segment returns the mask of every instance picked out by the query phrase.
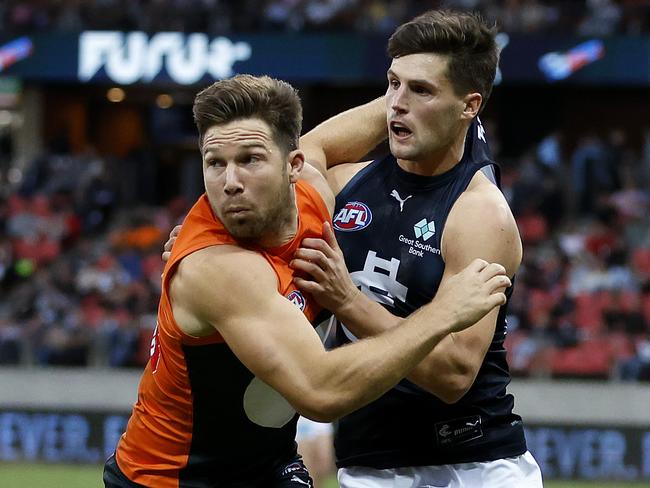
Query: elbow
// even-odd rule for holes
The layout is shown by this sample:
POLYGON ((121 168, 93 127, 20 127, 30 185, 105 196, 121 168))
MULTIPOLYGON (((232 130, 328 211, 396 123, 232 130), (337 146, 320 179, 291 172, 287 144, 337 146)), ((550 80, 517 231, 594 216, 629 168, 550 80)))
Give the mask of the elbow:
POLYGON ((452 405, 461 400, 468 390, 462 389, 447 389, 444 391, 438 392, 437 397, 443 402, 448 405, 452 405))
POLYGON ((435 393, 438 398, 445 403, 451 405, 456 403, 462 399, 470 389, 474 380, 474 376, 464 375, 455 375, 451 378, 440 388, 435 393))
POLYGON ((336 412, 323 410, 322 408, 317 408, 315 409, 304 409, 301 411, 299 411, 300 415, 309 419, 316 422, 323 423, 330 423, 336 421, 341 416, 334 413, 336 412))
POLYGON ((317 422, 328 423, 336 420, 347 413, 344 409, 340 401, 335 401, 335 399, 329 396, 316 393, 308 394, 302 396, 299 402, 295 407, 299 414, 309 419, 317 422))
POLYGON ((419 386, 435 396, 443 402, 447 404, 454 404, 461 400, 470 389, 476 377, 476 372, 472 371, 471 368, 464 367, 462 368, 457 368, 452 372, 448 371, 444 374, 438 370, 437 375, 435 370, 428 369, 424 371, 420 370, 418 375, 411 378, 419 386))

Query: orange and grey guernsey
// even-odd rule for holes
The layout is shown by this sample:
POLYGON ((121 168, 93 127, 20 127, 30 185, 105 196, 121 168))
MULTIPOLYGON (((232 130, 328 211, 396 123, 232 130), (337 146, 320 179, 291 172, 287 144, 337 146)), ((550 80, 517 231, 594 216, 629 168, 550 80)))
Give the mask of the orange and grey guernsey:
MULTIPOLYGON (((140 382, 137 399, 125 432, 118 443, 116 457, 119 468, 132 482, 149 487, 167 488, 231 486, 271 471, 295 456, 295 427, 297 416, 290 411, 284 425, 265 427, 249 419, 244 407, 243 395, 255 377, 236 357, 218 332, 206 337, 198 338, 185 334, 174 320, 169 295, 170 281, 180 261, 189 254, 210 246, 237 243, 213 213, 207 197, 203 195, 192 208, 185 220, 163 274, 157 326, 151 345, 151 356, 140 382)), ((327 208, 317 191, 305 182, 298 182, 295 187, 299 218, 298 230, 293 240, 278 248, 258 249, 274 270, 278 279, 278 292, 298 306, 312 323, 321 309, 312 298, 297 291, 292 281, 294 271, 287 266, 303 238, 322 236, 322 223, 330 218, 327 208)), ((215 290, 215 293, 229 293, 229 290, 215 290)))

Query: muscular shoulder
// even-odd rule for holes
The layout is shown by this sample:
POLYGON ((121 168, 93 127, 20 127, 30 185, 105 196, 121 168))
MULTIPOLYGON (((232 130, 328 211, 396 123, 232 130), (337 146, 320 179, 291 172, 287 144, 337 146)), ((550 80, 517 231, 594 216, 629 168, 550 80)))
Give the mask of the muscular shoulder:
POLYGON ((329 185, 327 180, 320 171, 310 164, 305 162, 300 178, 304 181, 308 183, 316 189, 325 203, 331 215, 334 209, 335 200, 334 195, 329 185))
POLYGON ((356 174, 371 163, 373 161, 364 161, 366 162, 340 164, 329 169, 327 173, 327 180, 332 191, 336 196, 341 191, 356 174))
POLYGON ((514 274, 520 263, 522 254, 521 243, 516 222, 505 198, 498 188, 479 171, 473 178, 465 191, 459 197, 452 208, 447 220, 443 236, 442 251, 445 262, 463 262, 478 257, 503 264, 510 275, 514 274))
POLYGON ((248 303, 255 303, 256 295, 262 296, 277 290, 277 278, 272 268, 261 254, 237 246, 224 245, 205 248, 189 255, 182 260, 170 284, 170 293, 175 315, 178 309, 184 315, 192 329, 196 328, 197 323, 214 325, 218 320, 248 303))

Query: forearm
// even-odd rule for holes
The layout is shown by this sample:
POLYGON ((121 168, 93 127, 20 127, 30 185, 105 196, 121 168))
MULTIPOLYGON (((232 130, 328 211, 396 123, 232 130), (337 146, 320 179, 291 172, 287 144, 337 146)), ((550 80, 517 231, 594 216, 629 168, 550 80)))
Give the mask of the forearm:
POLYGON ((451 318, 446 318, 446 313, 429 305, 424 307, 414 314, 399 327, 394 327, 386 332, 331 351, 327 353, 322 367, 315 376, 313 388, 323 393, 322 402, 326 419, 340 417, 376 399, 406 376, 449 332, 452 328, 445 325, 451 323, 451 318))
POLYGON ((357 289, 354 298, 346 302, 335 310, 335 314, 337 319, 358 338, 372 337, 399 325, 406 319, 396 316, 390 312, 384 307, 357 289))
MULTIPOLYGON (((438 342, 432 350, 405 376, 415 384, 446 401, 453 399, 458 386, 471 372, 466 360, 468 351, 462 342, 454 343, 454 334, 448 334, 438 342)), ((355 298, 337 311, 336 315, 340 322, 358 338, 372 337, 404 323, 405 319, 394 315, 385 308, 360 292, 355 298)))
POLYGON ((342 163, 357 162, 387 137, 386 111, 384 97, 381 97, 370 102, 346 111, 331 118, 320 124, 300 138, 300 147, 305 153, 307 162, 319 165, 322 170, 342 163))

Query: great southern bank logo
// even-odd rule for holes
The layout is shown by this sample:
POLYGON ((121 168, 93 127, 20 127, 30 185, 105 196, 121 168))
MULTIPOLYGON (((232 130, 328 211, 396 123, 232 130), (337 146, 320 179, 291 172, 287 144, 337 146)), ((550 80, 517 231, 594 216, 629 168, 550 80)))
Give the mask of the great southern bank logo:
POLYGON ((422 238, 425 242, 430 238, 435 235, 435 225, 434 221, 429 222, 425 219, 420 220, 422 221, 417 222, 414 226, 414 230, 416 238, 422 238))
POLYGON ((372 222, 372 214, 368 206, 362 202, 355 201, 351 202, 348 202, 337 214, 333 220, 333 224, 335 229, 340 231, 349 232, 361 230, 367 227, 372 222))
POLYGON ((286 298, 303 312, 305 310, 306 302, 304 297, 300 291, 296 290, 293 290, 286 298))

